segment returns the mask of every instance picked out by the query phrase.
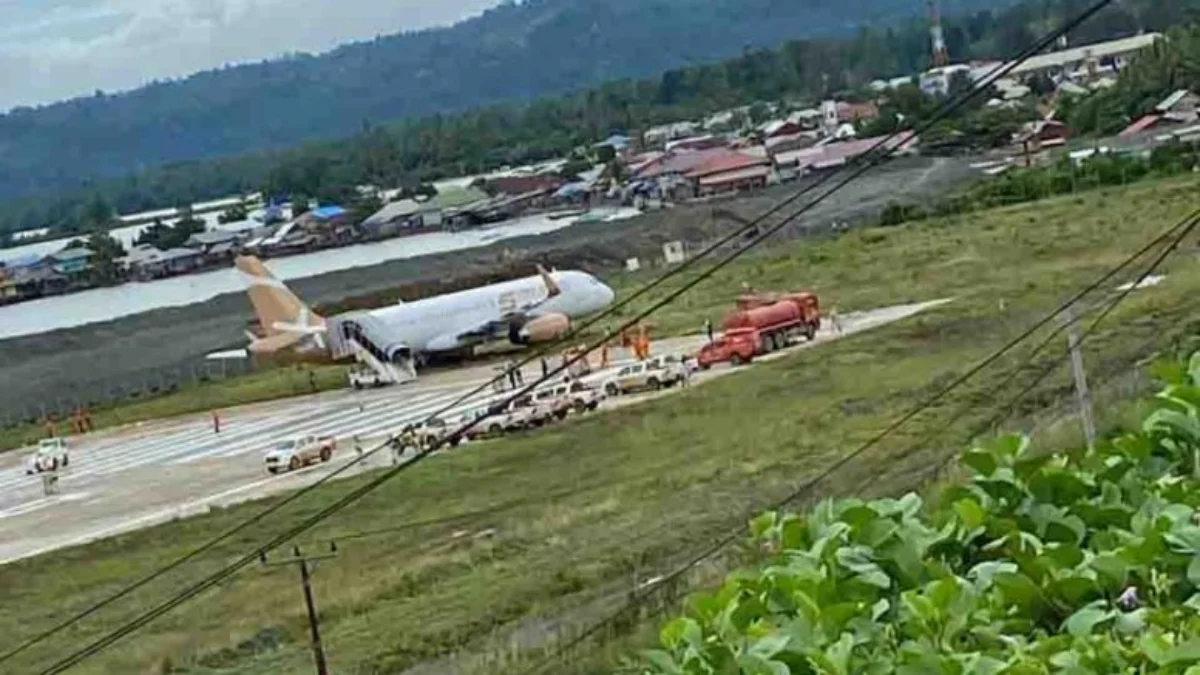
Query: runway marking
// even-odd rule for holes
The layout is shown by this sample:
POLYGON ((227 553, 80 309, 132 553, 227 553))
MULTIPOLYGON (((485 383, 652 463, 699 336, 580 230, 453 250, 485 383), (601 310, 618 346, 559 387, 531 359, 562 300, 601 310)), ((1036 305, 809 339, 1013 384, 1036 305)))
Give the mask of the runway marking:
POLYGON ((90 493, 83 492, 81 493, 70 493, 43 498, 21 504, 4 510, 0 510, 0 519, 10 518, 33 512, 52 505, 84 500, 90 496, 90 493))

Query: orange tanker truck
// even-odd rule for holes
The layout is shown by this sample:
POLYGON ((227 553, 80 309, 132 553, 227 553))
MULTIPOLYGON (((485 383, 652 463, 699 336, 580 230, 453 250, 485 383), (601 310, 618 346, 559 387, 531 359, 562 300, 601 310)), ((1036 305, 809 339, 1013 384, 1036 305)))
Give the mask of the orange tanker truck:
POLYGON ((703 348, 697 356, 700 367, 706 368, 716 363, 730 361, 736 364, 750 361, 755 355, 768 353, 786 347, 794 336, 803 336, 810 341, 814 339, 821 325, 819 301, 814 293, 801 292, 797 293, 743 296, 738 299, 738 309, 727 315, 723 322, 724 335, 703 348))

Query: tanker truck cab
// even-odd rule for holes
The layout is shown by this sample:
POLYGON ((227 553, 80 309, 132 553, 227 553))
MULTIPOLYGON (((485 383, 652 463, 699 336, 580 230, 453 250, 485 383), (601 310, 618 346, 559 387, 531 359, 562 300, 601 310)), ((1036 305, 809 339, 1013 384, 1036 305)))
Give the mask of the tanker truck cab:
POLYGON ((48 438, 40 441, 37 450, 27 458, 25 468, 27 476, 68 467, 69 455, 67 441, 62 438, 48 438))
POLYGON ((711 343, 704 346, 699 352, 696 358, 700 368, 706 370, 718 363, 728 362, 735 367, 751 362, 759 350, 762 340, 757 330, 752 328, 741 328, 727 331, 711 343))

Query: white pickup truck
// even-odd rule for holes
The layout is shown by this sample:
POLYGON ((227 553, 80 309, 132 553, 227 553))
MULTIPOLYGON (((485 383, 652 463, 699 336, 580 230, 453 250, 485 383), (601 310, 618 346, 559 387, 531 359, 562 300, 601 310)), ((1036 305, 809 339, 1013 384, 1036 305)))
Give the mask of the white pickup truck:
POLYGON ((62 438, 50 438, 41 440, 36 451, 27 457, 25 466, 26 474, 29 475, 66 468, 69 463, 68 443, 62 438))
POLYGON ((330 460, 336 447, 336 439, 329 437, 322 437, 311 435, 307 435, 280 442, 267 452, 265 461, 268 472, 275 474, 284 470, 293 471, 317 462, 326 462, 330 460))

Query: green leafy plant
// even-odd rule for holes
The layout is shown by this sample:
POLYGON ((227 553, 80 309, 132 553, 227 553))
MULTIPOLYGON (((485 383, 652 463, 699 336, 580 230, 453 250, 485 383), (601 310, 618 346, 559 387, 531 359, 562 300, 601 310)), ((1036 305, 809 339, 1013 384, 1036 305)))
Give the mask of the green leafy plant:
POLYGON ((691 597, 684 615, 669 622, 660 633, 661 648, 645 653, 634 670, 645 675, 743 673, 750 675, 885 673, 1006 674, 1147 672, 1200 675, 1200 427, 1200 358, 1199 354, 1178 367, 1159 370, 1169 377, 1140 427, 1094 448, 1054 454, 1034 454, 1026 438, 1011 435, 978 445, 960 456, 970 479, 947 488, 929 505, 913 493, 898 499, 825 501, 806 516, 769 512, 750 522, 751 541, 764 558, 757 567, 732 573, 720 589, 691 597))

